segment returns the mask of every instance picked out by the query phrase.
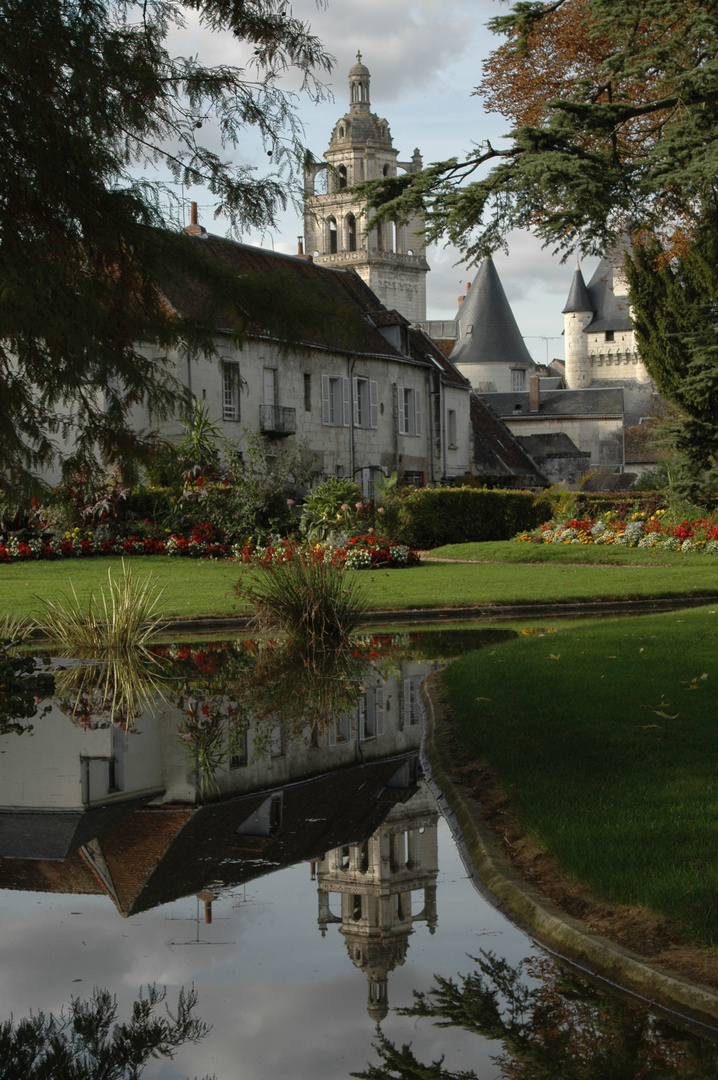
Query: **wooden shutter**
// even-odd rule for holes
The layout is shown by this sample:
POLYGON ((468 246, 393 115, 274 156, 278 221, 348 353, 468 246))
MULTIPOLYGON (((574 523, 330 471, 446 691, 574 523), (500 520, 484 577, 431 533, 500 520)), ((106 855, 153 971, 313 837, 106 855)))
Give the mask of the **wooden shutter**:
POLYGON ((415 389, 414 394, 414 428, 415 426, 414 434, 418 436, 421 435, 421 422, 422 418, 421 413, 421 392, 415 389))
POLYGON ((378 383, 374 380, 370 380, 369 386, 370 394, 370 426, 373 430, 378 428, 378 415, 379 411, 378 404, 378 383))
POLYGON ((377 687, 376 692, 376 730, 377 736, 383 735, 385 730, 384 692, 383 687, 377 687))
POLYGON ((349 427, 351 423, 350 418, 350 409, 351 405, 350 398, 350 386, 348 378, 342 378, 343 404, 343 426, 349 427))
POLYGON ((405 388, 399 386, 398 391, 398 403, 399 425, 399 433, 404 435, 408 434, 407 430, 405 405, 407 392, 405 388))
POLYGON ((359 427, 359 381, 357 377, 354 377, 352 381, 353 385, 353 406, 354 426, 359 427))
POLYGON ((331 421, 330 416, 330 378, 326 375, 321 375, 322 406, 322 424, 329 425, 331 421))

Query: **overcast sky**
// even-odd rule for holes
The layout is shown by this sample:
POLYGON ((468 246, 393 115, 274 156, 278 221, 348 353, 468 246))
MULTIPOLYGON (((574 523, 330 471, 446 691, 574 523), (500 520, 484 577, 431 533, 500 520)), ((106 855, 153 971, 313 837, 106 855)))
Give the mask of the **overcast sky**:
MULTIPOLYGON (((319 157, 325 151, 334 122, 348 110, 348 72, 359 50, 371 74, 371 109, 388 120, 395 147, 405 161, 418 146, 426 164, 471 150, 472 144, 490 136, 495 145, 510 127, 502 117, 485 113, 481 99, 471 93, 481 76, 481 61, 498 42, 485 26, 490 17, 508 10, 504 0, 416 0, 328 0, 326 6, 313 0, 294 0, 293 12, 308 23, 337 61, 328 82, 334 100, 315 105, 299 97, 298 106, 308 147, 319 157)), ((507 255, 496 253, 496 266, 530 351, 538 361, 563 355, 561 310, 567 297, 574 266, 573 261, 563 264, 528 234, 512 234, 507 255)), ((477 270, 457 263, 458 253, 451 248, 431 247, 428 254, 431 269, 427 284, 428 318, 454 318, 458 297, 477 270)), ((195 48, 205 61, 241 64, 243 59, 233 38, 204 33, 194 19, 189 21, 181 49, 195 48)), ((303 225, 295 212, 287 212, 274 236, 244 235, 243 240, 294 253, 303 225)), ((221 222, 212 223, 212 205, 206 192, 197 190, 187 195, 199 202, 201 219, 210 231, 223 231, 221 222)), ((261 148, 248 141, 237 153, 261 159, 261 148)), ((583 271, 589 276, 598 260, 586 260, 583 271)))

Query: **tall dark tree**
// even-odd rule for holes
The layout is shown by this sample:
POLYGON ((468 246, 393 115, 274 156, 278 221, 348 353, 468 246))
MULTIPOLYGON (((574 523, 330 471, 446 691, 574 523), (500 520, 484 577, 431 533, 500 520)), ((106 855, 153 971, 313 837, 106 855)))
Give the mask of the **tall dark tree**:
POLYGON ((491 20, 490 27, 507 40, 489 58, 479 93, 513 125, 505 147, 479 141, 469 155, 433 164, 422 172, 394 177, 369 187, 373 206, 388 218, 424 211, 431 239, 447 238, 474 260, 493 251, 512 228, 527 228, 561 251, 601 252, 627 229, 643 228, 669 239, 678 231, 691 231, 705 203, 715 197, 718 172, 718 0, 535 0, 518 0, 509 13, 491 20))
POLYGON ((645 243, 636 243, 626 263, 636 334, 642 358, 662 394, 677 406, 682 416, 672 424, 675 446, 686 455, 688 467, 682 485, 688 495, 694 498, 715 482, 718 463, 718 211, 711 209, 681 250, 669 252, 655 239, 645 243))
POLYGON ((137 453, 143 443, 129 424, 132 407, 143 402, 157 418, 177 407, 180 390, 163 359, 173 346, 211 351, 216 311, 237 313, 238 328, 269 324, 272 302, 261 282, 239 282, 204 256, 201 243, 168 226, 166 207, 176 188, 151 178, 158 167, 178 183, 205 186, 234 226, 268 227, 287 199, 304 157, 292 97, 281 88, 279 78, 289 67, 299 71, 310 96, 323 93, 315 74, 329 69, 330 58, 283 0, 192 0, 183 7, 174 0, 0 0, 0 482, 9 488, 27 479, 28 471, 53 459, 53 441, 65 435, 74 441, 72 466, 87 466, 99 458, 119 460, 137 453), (249 67, 203 66, 195 57, 173 56, 167 46, 171 34, 183 21, 183 10, 198 11, 205 26, 233 33, 249 67), (232 154, 248 127, 259 131, 268 155, 268 175, 231 163, 200 140, 208 125, 232 154), (165 297, 189 278, 202 286, 203 302, 192 316, 181 317, 165 297))

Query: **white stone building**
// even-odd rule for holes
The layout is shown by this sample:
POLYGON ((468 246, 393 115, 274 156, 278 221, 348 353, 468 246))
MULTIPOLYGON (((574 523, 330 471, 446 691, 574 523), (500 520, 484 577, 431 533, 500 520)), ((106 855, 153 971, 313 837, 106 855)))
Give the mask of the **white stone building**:
MULTIPOLYGON (((209 235, 196 224, 188 229, 213 257, 224 261, 239 275, 259 275, 276 282, 278 305, 288 285, 303 291, 313 309, 306 326, 294 326, 292 348, 268 326, 266 332, 252 332, 239 344, 231 318, 217 328, 220 363, 213 357, 174 354, 175 373, 206 406, 211 418, 242 452, 248 432, 261 431, 267 438, 267 455, 271 460, 272 448, 296 441, 324 476, 353 476, 369 497, 378 478, 396 471, 404 481, 420 485, 469 471, 469 385, 439 349, 422 331, 414 328, 398 312, 387 310, 353 270, 313 263, 310 258, 290 256, 209 235), (325 312, 324 324, 317 323, 316 311, 325 312)), ((163 434, 176 441, 184 429, 180 417, 160 428, 163 434)), ((178 310, 186 311, 194 299, 189 294, 169 297, 178 310)), ((134 420, 139 428, 152 426, 152 418, 138 412, 134 420)))

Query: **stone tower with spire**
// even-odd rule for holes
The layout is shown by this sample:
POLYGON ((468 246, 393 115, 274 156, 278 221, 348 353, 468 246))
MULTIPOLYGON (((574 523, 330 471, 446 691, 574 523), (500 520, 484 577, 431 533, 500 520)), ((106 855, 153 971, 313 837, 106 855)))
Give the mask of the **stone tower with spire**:
POLYGON ((566 304, 563 309, 565 342, 565 382, 569 389, 634 383, 648 392, 653 388, 649 374, 641 360, 632 323, 628 288, 622 263, 623 250, 620 246, 602 260, 586 286, 580 267, 576 268, 566 304))
POLYGON ((367 230, 364 204, 347 189, 363 181, 396 176, 398 169, 413 173, 422 169, 422 157, 416 148, 410 161, 399 162, 387 121, 370 111, 370 73, 357 53, 357 62, 349 71, 350 109, 334 127, 324 161, 305 173, 304 238, 307 254, 323 265, 354 269, 376 294, 387 308, 397 310, 413 324, 426 319, 426 275, 429 269, 426 259, 423 222, 417 217, 404 224, 390 220, 367 230), (320 179, 324 173, 326 177, 326 190, 320 190, 320 179))

